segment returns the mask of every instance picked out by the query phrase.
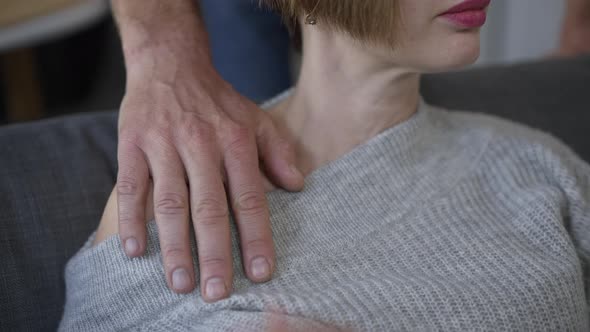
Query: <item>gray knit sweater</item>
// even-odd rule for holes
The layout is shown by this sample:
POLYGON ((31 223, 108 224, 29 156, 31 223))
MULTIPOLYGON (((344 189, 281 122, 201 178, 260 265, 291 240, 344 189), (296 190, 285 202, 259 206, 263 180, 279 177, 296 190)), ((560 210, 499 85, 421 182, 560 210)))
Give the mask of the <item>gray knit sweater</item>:
POLYGON ((197 290, 188 295, 175 295, 166 285, 155 223, 149 223, 149 246, 145 258, 127 259, 116 235, 92 249, 88 244, 69 262, 66 270, 67 302, 60 329, 68 331, 104 331, 127 330, 164 331, 322 331, 327 330, 394 331, 583 331, 589 328, 587 264, 590 257, 590 167, 556 139, 537 131, 489 116, 442 110, 422 103, 413 118, 387 130, 308 176, 305 190, 299 193, 276 191, 268 194, 277 258, 277 270, 271 282, 254 285, 243 275, 237 243, 234 238, 235 291, 229 298, 213 304, 205 304, 197 290))

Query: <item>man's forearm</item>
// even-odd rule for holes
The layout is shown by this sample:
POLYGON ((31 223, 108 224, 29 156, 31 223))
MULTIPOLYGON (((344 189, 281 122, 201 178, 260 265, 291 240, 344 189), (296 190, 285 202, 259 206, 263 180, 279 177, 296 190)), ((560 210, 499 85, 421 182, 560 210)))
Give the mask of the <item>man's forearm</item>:
POLYGON ((183 61, 189 59, 210 62, 207 35, 201 20, 198 6, 195 0, 176 0, 172 1, 150 0, 111 0, 113 13, 119 29, 122 41, 126 64, 128 71, 142 63, 144 55, 152 59, 156 56, 172 62, 183 61))

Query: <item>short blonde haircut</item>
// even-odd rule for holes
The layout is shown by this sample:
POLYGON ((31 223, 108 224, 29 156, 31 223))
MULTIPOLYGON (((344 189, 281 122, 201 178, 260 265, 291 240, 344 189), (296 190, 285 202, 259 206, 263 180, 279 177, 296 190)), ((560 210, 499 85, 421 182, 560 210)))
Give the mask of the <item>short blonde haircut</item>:
POLYGON ((393 44, 396 32, 399 26, 397 0, 260 0, 265 4, 269 5, 280 13, 289 27, 294 28, 299 18, 311 13, 317 20, 318 24, 324 24, 330 27, 349 34, 354 38, 363 41, 384 44, 393 44))

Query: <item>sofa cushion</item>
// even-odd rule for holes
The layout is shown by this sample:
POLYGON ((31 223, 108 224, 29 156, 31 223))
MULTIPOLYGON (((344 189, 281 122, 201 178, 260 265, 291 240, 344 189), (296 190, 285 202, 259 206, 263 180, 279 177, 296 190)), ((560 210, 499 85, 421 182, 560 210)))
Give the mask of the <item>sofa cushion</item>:
POLYGON ((453 109, 476 111, 492 114, 550 132, 574 149, 584 159, 590 163, 590 55, 573 59, 565 60, 554 59, 529 63, 501 66, 479 68, 453 73, 430 75, 425 76, 422 82, 422 92, 426 100, 434 104, 453 109))

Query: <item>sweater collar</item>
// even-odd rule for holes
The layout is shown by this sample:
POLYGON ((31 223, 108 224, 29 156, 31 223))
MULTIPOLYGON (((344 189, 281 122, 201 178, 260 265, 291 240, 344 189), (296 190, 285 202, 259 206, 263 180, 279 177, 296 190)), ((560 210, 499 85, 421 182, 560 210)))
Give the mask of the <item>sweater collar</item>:
MULTIPOLYGON (((417 111, 411 117, 404 121, 386 129, 380 133, 357 146, 337 159, 330 162, 318 168, 306 176, 306 185, 312 184, 316 179, 335 176, 339 173, 344 172, 354 172, 359 169, 366 168, 368 162, 383 161, 388 170, 394 170, 398 168, 412 167, 404 162, 406 158, 405 154, 412 153, 412 148, 420 139, 428 138, 421 134, 429 132, 434 123, 431 115, 432 107, 425 102, 423 98, 420 98, 417 111)), ((293 91, 293 87, 262 104, 261 108, 266 110, 273 107, 287 98, 293 91)), ((409 168, 404 171, 411 171, 409 168)))

